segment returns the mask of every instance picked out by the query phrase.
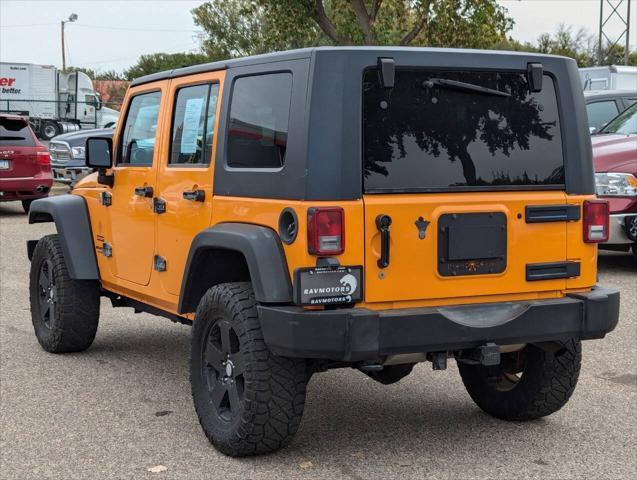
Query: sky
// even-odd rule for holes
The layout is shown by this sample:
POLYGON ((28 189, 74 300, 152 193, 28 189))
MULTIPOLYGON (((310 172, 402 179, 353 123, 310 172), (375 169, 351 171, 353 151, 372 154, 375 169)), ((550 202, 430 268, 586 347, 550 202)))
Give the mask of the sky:
MULTIPOLYGON (((71 1, 43 0, 0 0, 0 61, 61 65, 60 21, 75 13, 79 19, 73 23, 67 23, 65 28, 67 65, 103 71, 112 69, 120 71, 135 63, 139 55, 158 52, 172 53, 199 50, 199 41, 190 10, 204 2, 188 0, 81 0, 71 1)), ((577 29, 582 27, 597 35, 600 0, 499 0, 516 22, 510 35, 518 40, 534 42, 541 33, 555 31, 562 22, 577 29)), ((631 0, 631 45, 637 45, 637 0, 631 0)), ((613 34, 618 36, 621 31, 617 22, 609 25, 613 34)))

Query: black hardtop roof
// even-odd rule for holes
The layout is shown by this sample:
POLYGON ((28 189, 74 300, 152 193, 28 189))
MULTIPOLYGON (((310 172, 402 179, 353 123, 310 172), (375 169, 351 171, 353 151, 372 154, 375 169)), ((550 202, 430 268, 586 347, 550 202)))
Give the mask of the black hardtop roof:
POLYGON ((492 55, 518 57, 526 57, 529 62, 539 61, 543 58, 555 59, 559 58, 570 61, 575 61, 567 57, 526 52, 489 50, 441 48, 417 47, 386 46, 332 47, 314 47, 269 53, 201 64, 194 65, 176 69, 159 72, 137 78, 131 82, 131 86, 135 86, 161 80, 238 67, 309 58, 319 52, 323 55, 333 52, 341 54, 347 52, 357 53, 364 52, 376 52, 381 56, 393 53, 443 53, 453 55, 465 55, 469 54, 480 55, 492 55))

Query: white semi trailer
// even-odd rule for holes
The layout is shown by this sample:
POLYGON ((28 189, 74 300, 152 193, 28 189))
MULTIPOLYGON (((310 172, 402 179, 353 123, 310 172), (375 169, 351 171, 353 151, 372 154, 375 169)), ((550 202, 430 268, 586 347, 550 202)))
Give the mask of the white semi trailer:
POLYGON ((7 112, 19 114, 28 117, 37 135, 41 138, 48 140, 59 134, 86 128, 102 128, 105 120, 112 123, 113 118, 103 119, 101 100, 98 93, 94 91, 92 79, 83 72, 64 72, 52 66, 21 63, 0 62, 0 112, 7 112))
POLYGON ((579 69, 580 78, 582 83, 583 90, 637 90, 637 67, 633 66, 625 66, 609 65, 611 66, 587 67, 579 69))

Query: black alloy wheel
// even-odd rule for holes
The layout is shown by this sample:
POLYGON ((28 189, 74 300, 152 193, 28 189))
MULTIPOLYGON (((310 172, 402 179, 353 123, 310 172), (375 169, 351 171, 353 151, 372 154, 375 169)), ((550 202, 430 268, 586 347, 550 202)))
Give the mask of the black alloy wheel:
POLYGON ((207 386, 211 404, 214 408, 218 417, 226 421, 231 421, 239 414, 244 396, 245 381, 244 377, 245 367, 245 357, 240 350, 239 336, 227 320, 219 317, 209 330, 202 354, 202 364, 205 370, 204 375, 207 381, 207 386))
POLYGON ((38 279, 38 286, 40 313, 43 323, 49 328, 53 328, 57 309, 57 289, 54 276, 52 263, 49 259, 45 259, 42 263, 40 267, 38 279))

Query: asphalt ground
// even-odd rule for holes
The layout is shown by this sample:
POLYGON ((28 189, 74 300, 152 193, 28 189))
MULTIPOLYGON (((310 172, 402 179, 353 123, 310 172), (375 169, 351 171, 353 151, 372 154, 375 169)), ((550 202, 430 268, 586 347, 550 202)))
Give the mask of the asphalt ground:
POLYGON ((473 404, 461 383, 454 361, 445 372, 432 372, 430 364, 419 364, 413 374, 394 386, 382 386, 356 370, 344 369, 315 375, 309 385, 303 425, 292 444, 280 452, 256 458, 232 459, 219 454, 203 436, 192 405, 188 377, 189 327, 127 309, 114 309, 103 300, 100 326, 94 345, 81 354, 51 355, 38 346, 31 324, 28 297, 28 261, 24 242, 55 231, 52 224, 28 225, 19 203, 0 203, 0 478, 5 479, 197 479, 201 478, 244 479, 343 478, 347 479, 436 478, 543 478, 637 478, 637 267, 627 254, 602 254, 599 263, 600 283, 622 290, 620 324, 605 340, 586 342, 583 347, 583 366, 579 384, 570 402, 560 411, 548 418, 527 423, 508 423, 488 417, 473 404))

